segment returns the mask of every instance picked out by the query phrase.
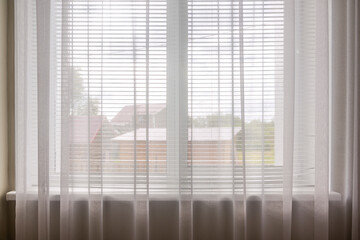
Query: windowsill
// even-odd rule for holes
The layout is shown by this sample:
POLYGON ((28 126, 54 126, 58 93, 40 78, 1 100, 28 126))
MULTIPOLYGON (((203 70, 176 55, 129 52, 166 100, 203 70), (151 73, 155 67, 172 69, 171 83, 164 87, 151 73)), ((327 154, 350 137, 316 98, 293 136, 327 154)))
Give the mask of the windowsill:
MULTIPOLYGON (((266 201, 282 201, 283 197, 281 193, 272 193, 262 195, 261 193, 251 193, 246 196, 247 201, 261 201, 262 198, 265 197, 266 201)), ((193 195, 192 200, 195 201, 199 201, 203 200, 210 201, 232 201, 234 196, 225 194, 224 195, 198 194, 197 195, 193 195)), ((103 200, 108 201, 134 201, 134 194, 103 194, 103 200)), ((314 193, 306 192, 300 192, 298 193, 293 193, 293 201, 314 201, 314 193)), ((150 200, 153 201, 165 201, 178 200, 180 196, 176 195, 167 195, 151 195, 150 200)), ((336 192, 329 192, 329 201, 341 201, 341 194, 336 192)), ((16 201, 16 191, 11 191, 6 194, 6 201, 16 201)), ((82 201, 87 199, 88 194, 83 194, 72 194, 74 200, 82 201)), ((60 201, 60 194, 54 194, 50 196, 50 201, 60 201)), ((37 201, 37 194, 29 194, 28 200, 37 201)), ((141 195, 136 197, 137 200, 147 200, 146 195, 141 195)), ((243 200, 243 195, 236 195, 236 200, 241 201, 243 200)), ((190 200, 189 195, 185 195, 184 200, 190 200)))

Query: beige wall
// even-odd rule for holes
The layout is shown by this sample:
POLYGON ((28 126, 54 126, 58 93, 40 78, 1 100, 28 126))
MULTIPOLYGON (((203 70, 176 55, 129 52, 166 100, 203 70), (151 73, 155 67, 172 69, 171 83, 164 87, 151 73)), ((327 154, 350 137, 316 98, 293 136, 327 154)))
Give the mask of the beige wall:
POLYGON ((11 190, 15 189, 15 174, 14 161, 15 157, 14 144, 14 66, 14 13, 14 0, 0 0, 0 240, 5 239, 14 239, 14 203, 10 202, 6 202, 6 193, 11 190))
POLYGON ((8 135, 7 124, 8 121, 7 116, 7 63, 7 0, 0 0, 0 239, 5 239, 7 235, 8 228, 7 223, 8 223, 7 218, 8 213, 7 209, 7 205, 5 197, 6 193, 9 189, 8 184, 8 146, 7 139, 8 135))
MULTIPOLYGON (((14 23, 14 0, 7 0, 8 15, 7 20, 7 60, 7 101, 8 110, 7 108, 8 130, 8 190, 15 190, 15 119, 14 88, 14 23)), ((15 201, 11 202, 7 202, 8 206, 7 220, 8 220, 7 227, 8 225, 7 238, 9 240, 15 239, 15 201)))
POLYGON ((14 87, 14 0, 7 0, 8 4, 8 19, 7 17, 8 22, 7 50, 7 94, 8 94, 7 98, 8 104, 7 102, 8 110, 7 109, 8 116, 8 143, 9 175, 9 187, 11 190, 15 190, 15 143, 14 145, 15 139, 15 111, 14 92, 15 94, 14 87))

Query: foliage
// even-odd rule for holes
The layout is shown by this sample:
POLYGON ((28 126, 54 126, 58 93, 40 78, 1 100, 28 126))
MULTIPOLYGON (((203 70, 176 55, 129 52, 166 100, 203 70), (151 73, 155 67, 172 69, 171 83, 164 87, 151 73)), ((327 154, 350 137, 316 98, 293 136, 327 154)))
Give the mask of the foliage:
POLYGON ((97 115, 99 110, 99 106, 98 101, 97 99, 93 99, 88 93, 88 88, 84 86, 83 78, 81 76, 78 70, 79 69, 73 68, 75 67, 70 67, 67 72, 69 76, 71 76, 72 81, 68 81, 71 83, 72 91, 72 95, 71 93, 72 98, 71 100, 72 102, 70 112, 71 110, 71 115, 97 115))
MULTIPOLYGON (((198 128, 209 127, 207 128, 216 127, 231 127, 232 125, 232 118, 233 118, 231 114, 224 114, 220 115, 214 114, 213 115, 209 115, 202 117, 196 117, 192 119, 192 126, 198 128)), ((237 127, 241 127, 241 121, 240 117, 236 116, 234 116, 234 126, 237 127)))
MULTIPOLYGON (((274 121, 272 120, 270 121, 252 120, 248 122, 244 122, 244 129, 240 130, 236 137, 236 150, 237 148, 238 159, 242 160, 242 149, 245 144, 245 156, 247 160, 253 161, 257 161, 263 158, 268 161, 273 161, 274 157, 274 140, 275 134, 274 121), (243 132, 244 131, 245 138, 243 142, 243 132)), ((241 118, 235 115, 233 121, 231 116, 233 115, 229 114, 221 115, 210 115, 202 117, 196 117, 192 119, 192 126, 200 128, 207 127, 232 127, 232 120, 234 123, 234 127, 242 127, 241 118)))

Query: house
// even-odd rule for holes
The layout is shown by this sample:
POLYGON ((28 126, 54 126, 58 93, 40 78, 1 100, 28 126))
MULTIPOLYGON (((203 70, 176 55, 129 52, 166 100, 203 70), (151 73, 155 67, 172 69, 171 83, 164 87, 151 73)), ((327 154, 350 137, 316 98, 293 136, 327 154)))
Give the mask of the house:
MULTIPOLYGON (((119 134, 121 134, 134 129, 134 127, 139 128, 145 128, 147 123, 146 124, 147 112, 147 104, 137 104, 135 105, 127 105, 122 108, 115 117, 111 120, 111 124, 115 127, 119 134), (135 127, 134 115, 135 109, 136 105, 136 125, 135 127)), ((166 127, 166 104, 148 104, 148 117, 149 121, 148 123, 150 128, 157 128, 166 127)))
MULTIPOLYGON (((167 155, 167 147, 171 147, 167 140, 167 132, 166 128, 148 128, 148 138, 146 128, 139 128, 138 130, 122 134, 112 139, 113 142, 116 142, 117 148, 118 169, 121 169, 122 172, 133 171, 135 162, 137 163, 137 172, 145 172, 147 169, 147 158, 149 159, 149 172, 165 172, 168 164, 167 155), (147 156, 147 139, 148 141, 148 147, 149 151, 147 156), (134 160, 136 152, 136 161, 134 160)), ((240 132, 240 128, 223 127, 221 128, 197 128, 189 129, 188 136, 188 150, 187 165, 192 164, 198 166, 216 166, 216 164, 222 164, 227 163, 232 164, 233 158, 237 161, 237 154, 232 154, 232 145, 236 146, 237 136, 240 132)))
POLYGON ((88 172, 89 166, 92 172, 97 172, 101 170, 101 168, 106 166, 101 166, 102 162, 101 160, 111 158, 112 143, 111 139, 116 136, 116 132, 109 122, 106 117, 99 116, 73 116, 70 120, 70 149, 69 154, 72 170, 77 173, 88 172))

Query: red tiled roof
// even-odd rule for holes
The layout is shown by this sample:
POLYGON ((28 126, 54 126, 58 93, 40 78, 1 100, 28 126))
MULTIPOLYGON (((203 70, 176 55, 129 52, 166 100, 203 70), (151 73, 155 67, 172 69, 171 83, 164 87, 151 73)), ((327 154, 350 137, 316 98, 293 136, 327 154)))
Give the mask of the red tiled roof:
MULTIPOLYGON (((117 123, 121 124, 130 123, 130 121, 132 121, 134 113, 134 105, 125 105, 111 121, 113 123, 117 123)), ((149 115, 153 115, 157 114, 166 108, 166 104, 149 104, 149 115)), ((136 107, 136 111, 137 115, 145 115, 146 113, 146 104, 137 104, 136 107)))
POLYGON ((70 118, 72 131, 71 139, 71 143, 74 144, 85 144, 92 143, 96 137, 101 128, 103 123, 108 123, 107 117, 103 116, 74 116, 70 118))

